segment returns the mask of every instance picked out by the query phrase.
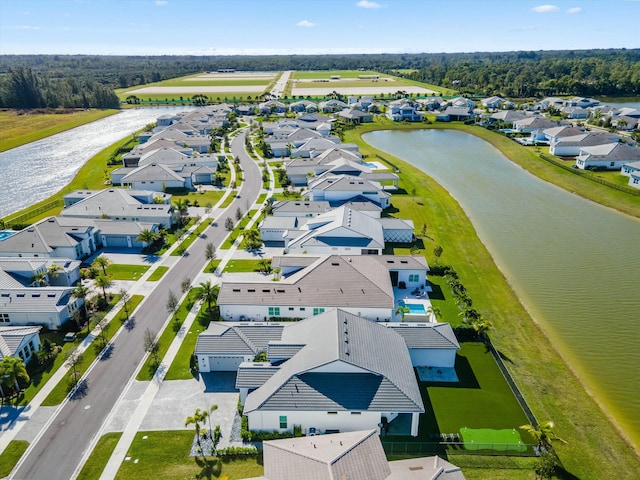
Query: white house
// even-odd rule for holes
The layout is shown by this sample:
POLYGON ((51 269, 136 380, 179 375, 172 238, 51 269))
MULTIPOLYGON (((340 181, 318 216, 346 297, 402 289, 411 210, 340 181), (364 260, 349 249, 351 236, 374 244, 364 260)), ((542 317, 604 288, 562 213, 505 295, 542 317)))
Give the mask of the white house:
POLYGON ((608 144, 619 141, 619 135, 606 132, 585 132, 576 135, 556 137, 550 141, 550 146, 549 150, 551 154, 559 156, 576 156, 580 154, 580 150, 586 147, 608 144))
POLYGON ((420 110, 420 104, 405 98, 402 98, 389 103, 386 115, 389 118, 394 121, 403 121, 418 122, 423 120, 423 114, 420 110))
POLYGON ((40 338, 39 333, 42 327, 38 326, 0 326, 0 358, 9 357, 20 358, 26 364, 33 358, 33 354, 40 350, 40 338))
POLYGON ((635 171, 630 174, 630 177, 628 185, 632 187, 640 189, 640 171, 635 171))
POLYGON ((576 166, 581 169, 595 168, 609 170, 620 170, 623 165, 640 161, 640 148, 621 143, 611 143, 602 145, 582 148, 576 160, 576 166))
POLYGON ((221 317, 228 321, 240 320, 261 321, 283 318, 307 318, 333 308, 340 308, 373 321, 390 321, 394 319, 395 300, 394 287, 401 286, 412 290, 426 285, 428 266, 424 257, 377 255, 340 256, 336 255, 318 257, 286 255, 282 257, 273 257, 272 268, 281 270, 282 279, 277 282, 222 282, 218 298, 221 317))
POLYGON ((640 172, 640 161, 636 161, 634 162, 624 163, 621 169, 621 175, 627 176, 631 177, 630 176, 634 173, 640 172))
POLYGON ((30 284, 33 277, 38 274, 45 274, 48 285, 55 286, 74 286, 80 279, 80 261, 65 258, 9 257, 0 256, 0 268, 18 279, 22 284, 26 285, 30 284))
MULTIPOLYGON (((335 309, 299 322, 288 323, 282 328, 280 339, 268 342, 267 355, 278 355, 268 367, 248 365, 238 370, 237 384, 246 385, 243 413, 248 417, 249 429, 268 431, 291 431, 294 425, 300 425, 304 431, 313 428, 320 432, 367 430, 377 429, 380 423, 389 423, 400 417, 408 418, 410 427, 406 433, 417 437, 420 414, 425 411, 407 347, 403 337, 384 326, 344 311, 335 309)), ((203 368, 202 359, 215 350, 200 348, 198 356, 199 366, 203 368)))
POLYGON ((513 123, 513 128, 515 132, 520 133, 530 133, 536 130, 542 130, 558 126, 558 122, 550 120, 545 117, 538 115, 533 115, 520 120, 515 120, 513 123))
POLYGON ((341 203, 359 196, 364 197, 372 201, 384 209, 390 205, 390 200, 391 194, 383 189, 379 182, 364 179, 356 176, 348 175, 330 175, 315 179, 311 179, 308 183, 308 199, 312 201, 328 201, 331 203, 341 203))
POLYGON ((392 322, 383 324, 403 337, 407 345, 413 366, 417 366, 444 368, 454 368, 456 355, 457 351, 461 348, 449 323, 405 323, 392 322))

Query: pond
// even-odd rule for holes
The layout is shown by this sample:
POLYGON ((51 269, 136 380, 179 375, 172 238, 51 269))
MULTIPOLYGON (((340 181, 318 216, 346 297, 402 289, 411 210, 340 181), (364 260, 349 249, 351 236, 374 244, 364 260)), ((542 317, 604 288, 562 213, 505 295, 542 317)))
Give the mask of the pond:
POLYGON ((445 187, 464 209, 481 239, 525 306, 596 397, 636 445, 640 445, 640 351, 636 346, 640 333, 640 296, 638 290, 640 283, 640 220, 584 199, 537 178, 511 162, 490 144, 467 133, 450 130, 419 130, 415 131, 379 131, 366 134, 363 139, 371 145, 405 160, 421 169, 445 187))

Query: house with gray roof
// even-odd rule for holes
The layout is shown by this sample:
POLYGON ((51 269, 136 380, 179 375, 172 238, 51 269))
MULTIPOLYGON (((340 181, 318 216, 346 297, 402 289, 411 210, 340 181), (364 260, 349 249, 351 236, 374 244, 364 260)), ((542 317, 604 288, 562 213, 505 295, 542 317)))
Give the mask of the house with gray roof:
POLYGON ((101 245, 100 231, 92 220, 80 218, 48 217, 19 231, 0 242, 0 256, 9 257, 54 258, 61 258, 75 260, 80 260, 88 257, 95 253, 101 245))
MULTIPOLYGON (((169 228, 173 223, 173 207, 170 203, 171 195, 145 190, 136 190, 117 188, 109 188, 101 191, 95 191, 81 200, 67 206, 59 215, 67 219, 73 218, 80 219, 108 219, 118 221, 140 222, 161 225, 165 228, 169 228), (160 198, 166 203, 154 203, 155 198, 160 198)), ((65 205, 72 202, 65 197, 65 205)), ((75 193, 69 195, 73 197, 75 193)))
POLYGON ((327 256, 299 256, 287 255, 283 257, 273 257, 272 267, 281 269, 282 280, 278 281, 250 282, 222 281, 218 298, 221 318, 227 321, 243 319, 254 321, 284 318, 307 318, 333 308, 340 308, 373 321, 393 321, 396 304, 394 287, 403 286, 410 290, 426 285, 428 266, 423 257, 379 255, 327 256), (280 266, 284 258, 287 266, 280 266))
POLYGON ((373 114, 369 112, 357 109, 358 108, 348 108, 339 112, 338 116, 347 122, 352 124, 369 123, 373 121, 373 114))
POLYGON ((337 112, 347 107, 347 104, 339 100, 331 99, 331 100, 320 102, 318 105, 320 111, 324 113, 332 113, 337 112))
POLYGON ((46 275, 47 284, 53 286, 74 286, 80 279, 80 261, 63 258, 12 257, 8 257, 0 256, 0 269, 10 274, 25 286, 31 285, 33 277, 38 274, 42 274, 46 275))
POLYGON ((292 102, 289 106, 290 110, 297 113, 301 113, 303 112, 310 113, 314 113, 318 111, 318 105, 312 101, 306 100, 298 100, 300 101, 292 102))
POLYGON ((322 200, 332 203, 340 203, 358 197, 364 197, 372 201, 384 209, 390 205, 391 194, 385 190, 380 183, 351 175, 330 175, 315 179, 311 179, 308 183, 308 191, 306 194, 311 201, 322 200))
POLYGON ((250 480, 298 480, 302 471, 306 479, 323 480, 358 479, 377 480, 464 480, 465 478, 460 468, 437 456, 412 458, 403 460, 387 461, 377 430, 369 430, 337 433, 318 436, 273 440, 263 442, 264 475, 250 480))
POLYGON ((40 326, 0 326, 0 358, 9 357, 20 358, 26 364, 33 358, 33 354, 40 350, 40 340, 39 333, 42 327, 40 326))
POLYGON ((576 135, 557 137, 550 142, 549 152, 554 155, 561 156, 578 156, 582 148, 613 143, 620 141, 620 136, 614 133, 604 132, 584 132, 576 135))
POLYGON ((392 329, 404 339, 414 366, 445 368, 454 368, 456 353, 460 350, 460 346, 451 326, 449 323, 419 323, 391 322, 383 324, 387 327, 392 329))
POLYGON ((420 104, 411 100, 406 98, 402 98, 389 103, 386 115, 389 118, 394 121, 403 121, 418 122, 423 120, 423 114, 420 110, 420 104))
POLYGON ((632 173, 635 173, 640 172, 640 161, 636 161, 634 162, 624 163, 621 169, 621 175, 628 176, 630 177, 632 173))
POLYGON ((328 432, 378 429, 379 423, 390 423, 400 417, 408 419, 409 428, 407 434, 417 437, 420 414, 424 412, 424 407, 405 341, 400 335, 384 326, 339 309, 334 309, 308 319, 287 324, 282 331, 280 343, 295 346, 290 358, 272 365, 279 367, 258 387, 247 393, 243 408, 251 430, 290 431, 294 425, 300 425, 304 431, 312 427, 320 432, 328 432))
POLYGON ((436 121, 442 121, 446 122, 451 121, 465 121, 470 119, 474 117, 474 113, 468 108, 464 107, 460 107, 448 106, 445 110, 441 112, 436 114, 436 121))
POLYGON ((282 201, 277 201, 272 204, 272 216, 277 217, 313 217, 329 211, 331 207, 328 201, 315 201, 293 200, 284 200, 282 201))
POLYGON ((629 186, 640 189, 640 171, 634 171, 630 173, 630 178, 628 184, 629 186))
POLYGON ((623 143, 617 142, 590 147, 585 147, 581 149, 576 161, 577 168, 584 169, 594 168, 608 170, 620 170, 623 165, 640 161, 640 148, 623 143))
POLYGON ((513 129, 518 133, 530 133, 536 130, 541 130, 558 126, 558 122, 547 118, 543 116, 539 115, 533 115, 520 120, 515 120, 513 123, 513 129))

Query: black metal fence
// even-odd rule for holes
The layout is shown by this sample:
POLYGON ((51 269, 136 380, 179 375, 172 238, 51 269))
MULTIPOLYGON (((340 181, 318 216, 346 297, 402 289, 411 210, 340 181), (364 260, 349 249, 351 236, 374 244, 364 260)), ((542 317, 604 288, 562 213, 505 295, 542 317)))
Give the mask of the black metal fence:
POLYGON ((468 442, 397 442, 383 441, 382 445, 387 456, 415 457, 437 455, 473 455, 496 456, 536 456, 535 445, 521 443, 517 444, 488 443, 468 442))
POLYGON ((28 210, 28 211, 20 215, 13 217, 5 222, 6 227, 9 228, 13 225, 23 225, 29 223, 29 220, 41 214, 54 208, 63 206, 63 202, 60 198, 46 203, 36 208, 28 210))

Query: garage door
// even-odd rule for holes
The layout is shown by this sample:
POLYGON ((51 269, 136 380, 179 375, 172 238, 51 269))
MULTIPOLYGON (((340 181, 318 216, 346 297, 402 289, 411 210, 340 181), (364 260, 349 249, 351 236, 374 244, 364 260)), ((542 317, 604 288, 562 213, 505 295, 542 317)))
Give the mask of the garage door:
POLYGON ((238 367, 243 360, 243 357, 233 356, 210 356, 209 361, 210 371, 236 371, 238 367))
POLYGON ((106 236, 107 246, 112 247, 128 247, 127 236, 117 236, 113 235, 115 236, 106 236))

